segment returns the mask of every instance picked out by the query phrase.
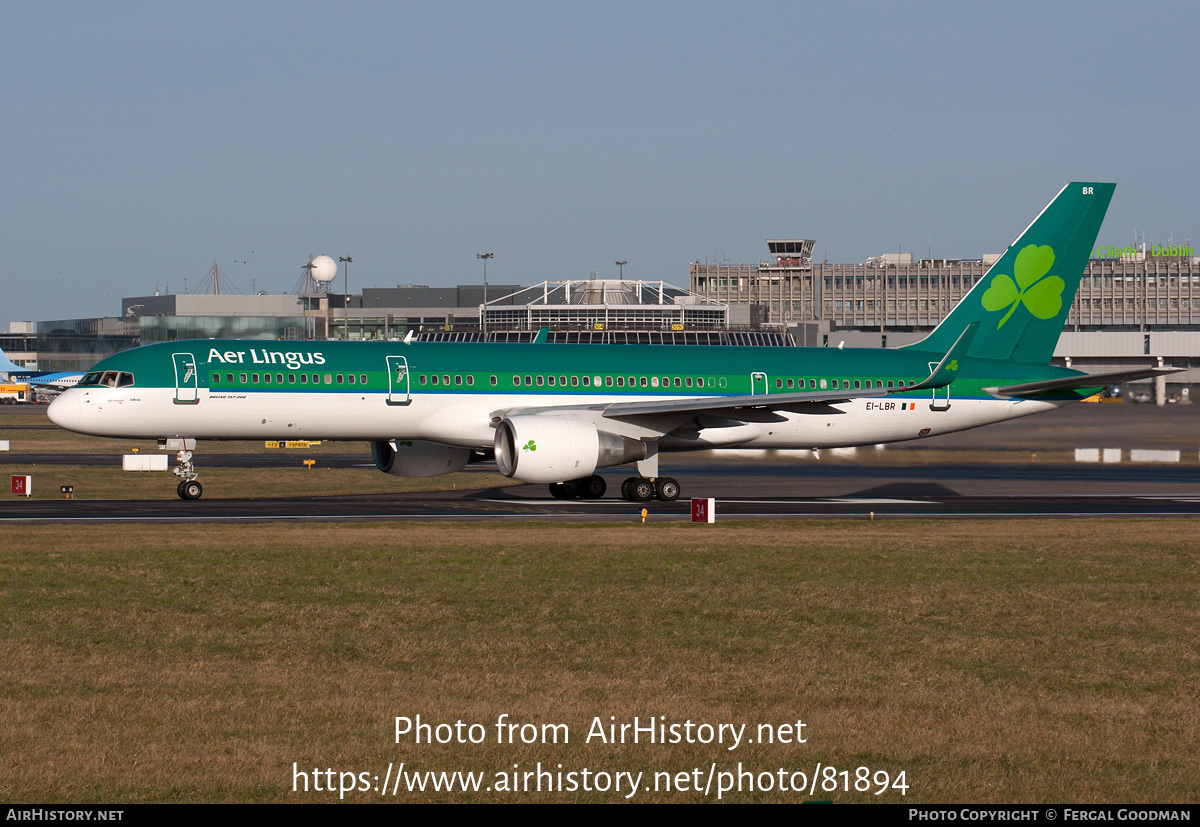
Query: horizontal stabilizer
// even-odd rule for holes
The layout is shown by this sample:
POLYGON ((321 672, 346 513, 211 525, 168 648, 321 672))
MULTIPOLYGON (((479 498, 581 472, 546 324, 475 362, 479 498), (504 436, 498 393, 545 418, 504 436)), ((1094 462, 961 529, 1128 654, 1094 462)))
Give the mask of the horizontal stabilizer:
POLYGON ((1046 392, 1106 386, 1115 383, 1156 377, 1184 371, 1186 368, 1162 367, 1148 368, 1096 374, 1084 374, 1076 376, 996 387, 984 388, 985 392, 998 397, 1031 396, 1046 392))

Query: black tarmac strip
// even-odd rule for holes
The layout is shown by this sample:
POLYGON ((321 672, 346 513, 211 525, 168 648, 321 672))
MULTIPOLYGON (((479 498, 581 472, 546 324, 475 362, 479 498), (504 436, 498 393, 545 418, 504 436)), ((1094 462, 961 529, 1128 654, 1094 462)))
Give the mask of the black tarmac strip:
MULTIPOLYGON (((1111 517, 1187 517, 1200 515, 1200 484, 1193 493, 1029 493, 998 495, 961 495, 937 480, 941 471, 962 475, 964 468, 921 466, 919 476, 913 468, 852 468, 856 477, 877 476, 880 483, 832 496, 780 495, 780 476, 763 476, 761 467, 714 476, 710 466, 701 477, 678 476, 686 496, 673 503, 630 503, 613 496, 623 476, 608 476, 610 495, 601 500, 557 500, 547 497, 544 485, 518 485, 484 490, 328 497, 221 499, 218 491, 207 491, 200 501, 181 501, 174 496, 174 478, 164 479, 163 498, 151 500, 0 500, 0 522, 50 523, 332 521, 405 520, 512 520, 590 522, 640 522, 643 507, 648 522, 689 522, 691 515, 688 494, 715 498, 717 519, 933 519, 1111 517), (895 471, 904 471, 904 482, 886 481, 895 471)), ((1031 489, 1062 487, 1055 480, 1070 478, 1070 467, 1020 468, 994 466, 975 470, 1011 474, 1034 471, 1046 476, 1029 484, 1031 489)), ((807 469, 805 489, 822 482, 816 472, 826 476, 829 492, 846 490, 845 480, 828 475, 832 468, 807 469)), ((1161 477, 1197 479, 1196 468, 1146 469, 1161 477)), ((799 476, 793 467, 787 476, 799 476)))

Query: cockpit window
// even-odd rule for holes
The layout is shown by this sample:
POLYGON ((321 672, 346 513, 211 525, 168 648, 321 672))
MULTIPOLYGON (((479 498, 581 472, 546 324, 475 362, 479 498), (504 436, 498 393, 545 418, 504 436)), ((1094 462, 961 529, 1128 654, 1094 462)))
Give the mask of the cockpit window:
POLYGON ((114 371, 94 371, 86 374, 79 382, 80 386, 96 385, 114 388, 130 386, 134 384, 134 375, 128 372, 114 371))

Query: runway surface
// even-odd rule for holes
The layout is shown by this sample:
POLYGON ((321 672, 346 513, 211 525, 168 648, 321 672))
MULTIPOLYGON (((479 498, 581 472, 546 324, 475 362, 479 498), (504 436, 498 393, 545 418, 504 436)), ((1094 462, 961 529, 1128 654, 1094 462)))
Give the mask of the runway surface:
MULTIPOLYGON (((543 486, 517 486, 473 491, 326 497, 178 500, 165 491, 162 500, 11 500, 0 503, 0 522, 218 522, 368 520, 395 519, 426 520, 523 520, 637 522, 644 507, 649 521, 690 521, 690 501, 683 499, 673 503, 631 503, 611 496, 597 501, 563 501, 545 497, 543 486)), ((920 484, 894 484, 843 496, 810 497, 748 495, 715 496, 718 519, 832 519, 961 518, 1019 518, 1200 516, 1200 490, 1193 494, 1068 494, 960 495, 936 482, 920 484)), ((726 478, 724 489, 738 488, 738 478, 726 478)), ((695 485, 696 493, 714 494, 714 489, 695 485)))

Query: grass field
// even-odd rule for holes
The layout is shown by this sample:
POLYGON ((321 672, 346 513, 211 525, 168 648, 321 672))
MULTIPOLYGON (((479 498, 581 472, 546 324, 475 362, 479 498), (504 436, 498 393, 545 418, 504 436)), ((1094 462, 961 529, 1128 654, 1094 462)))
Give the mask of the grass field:
MULTIPOLYGON (((1200 521, 1094 521, 602 525, 418 524, 215 527, 9 527, 0 560, 0 797, 11 802, 331 801, 337 793, 292 793, 293 766, 384 775, 390 761, 409 769, 500 771, 543 765, 650 773, 701 770, 812 771, 816 765, 906 773, 908 795, 839 791, 818 796, 841 802, 1189 802, 1200 796, 1200 669, 1196 542, 1200 521), (721 746, 583 743, 593 717, 631 721, 634 715, 675 722, 805 724, 806 744, 721 746), (425 721, 482 723, 489 735, 482 745, 394 743, 394 717, 420 714, 425 721), (568 724, 570 744, 495 744, 493 723, 506 712, 514 722, 568 724)), ((622 800, 617 793, 427 793, 396 800, 523 801, 622 800)), ((710 801, 693 792, 637 792, 636 801, 710 801)), ((731 801, 801 801, 804 793, 727 794, 731 801)), ((382 800, 375 793, 353 792, 347 801, 382 800)))

